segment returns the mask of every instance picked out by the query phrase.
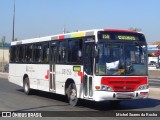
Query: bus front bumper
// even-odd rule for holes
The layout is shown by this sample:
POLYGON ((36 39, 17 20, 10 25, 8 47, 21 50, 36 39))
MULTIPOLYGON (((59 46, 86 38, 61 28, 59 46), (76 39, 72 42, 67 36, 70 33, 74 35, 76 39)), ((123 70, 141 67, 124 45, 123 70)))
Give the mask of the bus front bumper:
POLYGON ((101 91, 95 91, 93 99, 96 101, 100 101, 111 100, 122 100, 137 99, 141 99, 148 98, 149 94, 149 89, 145 89, 145 90, 130 92, 115 92, 101 91))

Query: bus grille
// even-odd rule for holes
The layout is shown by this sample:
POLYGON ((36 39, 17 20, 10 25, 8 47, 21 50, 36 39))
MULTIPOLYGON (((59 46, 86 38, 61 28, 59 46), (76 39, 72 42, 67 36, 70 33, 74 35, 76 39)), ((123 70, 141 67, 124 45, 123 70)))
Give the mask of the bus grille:
POLYGON ((132 92, 136 90, 140 85, 147 84, 147 77, 102 77, 101 82, 101 84, 109 86, 116 92, 132 92))

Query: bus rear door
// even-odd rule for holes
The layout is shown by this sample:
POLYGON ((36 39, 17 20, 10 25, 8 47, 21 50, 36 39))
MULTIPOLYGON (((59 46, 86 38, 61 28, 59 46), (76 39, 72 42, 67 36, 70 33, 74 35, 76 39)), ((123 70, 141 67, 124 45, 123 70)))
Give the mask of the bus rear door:
POLYGON ((55 41, 53 42, 51 42, 50 45, 50 92, 55 92, 56 88, 55 81, 55 76, 56 76, 55 72, 55 68, 57 57, 57 42, 55 41))

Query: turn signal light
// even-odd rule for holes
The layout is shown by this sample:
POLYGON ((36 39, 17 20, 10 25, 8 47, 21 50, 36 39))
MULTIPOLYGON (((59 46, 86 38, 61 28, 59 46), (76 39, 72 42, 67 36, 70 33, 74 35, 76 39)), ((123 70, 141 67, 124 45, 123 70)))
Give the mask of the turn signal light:
POLYGON ((100 86, 95 86, 95 88, 96 90, 100 90, 100 86))

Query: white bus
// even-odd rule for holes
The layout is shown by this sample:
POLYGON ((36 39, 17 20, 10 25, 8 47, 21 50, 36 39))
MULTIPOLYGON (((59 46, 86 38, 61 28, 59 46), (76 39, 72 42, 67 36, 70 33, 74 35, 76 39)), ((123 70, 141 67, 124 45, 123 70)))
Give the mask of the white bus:
POLYGON ((147 51, 147 46, 145 38, 143 34, 133 31, 128 30, 108 29, 99 29, 95 30, 91 30, 69 33, 38 38, 16 41, 11 43, 10 53, 9 76, 9 81, 18 85, 22 86, 24 88, 24 92, 28 95, 35 89, 53 93, 57 94, 66 95, 68 99, 69 104, 73 106, 77 105, 78 99, 83 99, 95 101, 104 101, 108 100, 114 103, 118 103, 123 100, 130 99, 140 99, 147 98, 149 94, 148 83, 147 51))

